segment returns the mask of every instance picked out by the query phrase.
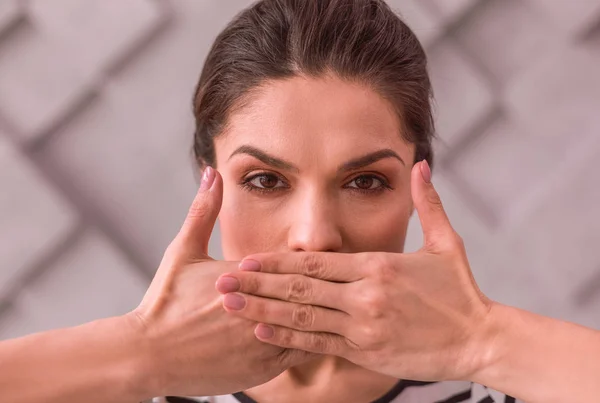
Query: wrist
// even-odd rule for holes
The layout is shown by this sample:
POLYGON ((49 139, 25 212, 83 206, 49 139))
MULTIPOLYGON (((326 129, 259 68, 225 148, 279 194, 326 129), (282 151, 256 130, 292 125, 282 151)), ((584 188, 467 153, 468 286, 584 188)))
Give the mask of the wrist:
POLYGON ((502 366, 506 356, 506 347, 511 344, 510 338, 516 323, 510 323, 516 317, 510 314, 511 307, 494 302, 492 304, 481 328, 480 336, 473 367, 468 380, 480 384, 488 386, 496 384, 496 380, 502 373, 502 366))
POLYGON ((158 396, 162 396, 163 385, 161 371, 161 367, 153 351, 150 338, 143 322, 135 312, 131 312, 115 319, 115 324, 122 329, 124 349, 124 371, 121 372, 122 382, 125 395, 132 397, 132 401, 140 401, 158 396))

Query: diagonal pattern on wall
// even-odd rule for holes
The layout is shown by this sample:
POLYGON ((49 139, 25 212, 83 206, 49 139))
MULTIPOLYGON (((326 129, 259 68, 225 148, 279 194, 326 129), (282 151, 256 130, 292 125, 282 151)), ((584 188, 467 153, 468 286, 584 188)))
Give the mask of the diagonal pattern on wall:
MULTIPOLYGON (((190 111, 190 98, 205 55, 215 36, 233 15, 252 1, 138 0, 117 3, 100 0, 0 0, 0 263, 0 339, 125 312, 138 303, 166 246, 176 232, 196 188, 190 146, 193 123, 190 111)), ((436 97, 439 138, 435 145, 438 158, 435 180, 454 225, 465 240, 476 278, 489 297, 528 309, 600 328, 600 254, 596 251, 600 238, 600 182, 593 175, 600 155, 600 85, 600 3, 591 1, 501 0, 389 0, 390 5, 402 14, 427 47, 436 97)), ((409 231, 408 250, 419 249, 421 237, 416 216, 409 231)), ((219 257, 218 229, 211 245, 214 256, 219 257)))

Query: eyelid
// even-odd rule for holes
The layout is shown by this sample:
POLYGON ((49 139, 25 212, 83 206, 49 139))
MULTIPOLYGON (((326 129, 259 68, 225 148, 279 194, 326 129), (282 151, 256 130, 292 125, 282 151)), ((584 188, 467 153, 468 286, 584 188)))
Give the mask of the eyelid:
POLYGON ((389 181, 385 175, 379 173, 371 172, 359 172, 361 173, 356 173, 348 177, 345 181, 345 183, 348 183, 362 177, 371 177, 379 180, 384 184, 389 184, 389 181))
POLYGON ((254 172, 250 171, 245 175, 242 178, 239 183, 241 187, 248 191, 256 192, 260 193, 265 194, 284 191, 290 188, 290 185, 286 178, 279 174, 271 171, 267 171, 263 170, 259 171, 254 169, 254 172), (272 188, 266 188, 255 185, 250 182, 261 176, 273 176, 277 178, 277 180, 282 182, 285 185, 272 188))
POLYGON ((389 180, 383 175, 374 173, 361 173, 357 174, 350 179, 346 181, 343 187, 350 190, 367 194, 386 190, 395 190, 390 184, 389 180), (349 186, 350 183, 354 181, 361 177, 370 177, 379 181, 381 185, 373 189, 362 189, 358 187, 353 186, 349 186))
MULTIPOLYGON (((292 187, 288 179, 284 176, 278 173, 262 168, 255 168, 248 171, 241 179, 239 183, 245 190, 254 191, 265 194, 279 192, 288 190, 292 187), (259 176, 273 176, 283 183, 283 186, 280 186, 272 188, 264 188, 250 183, 259 176)), ((386 176, 380 173, 370 172, 357 172, 347 178, 344 182, 343 188, 355 192, 366 194, 372 194, 387 190, 394 190, 386 176), (352 182, 362 177, 372 178, 379 181, 380 185, 372 189, 362 189, 356 186, 349 186, 351 182, 352 182)))
POLYGON ((345 186, 347 186, 352 183, 356 182, 356 180, 363 177, 370 178, 377 181, 383 186, 385 185, 385 181, 381 178, 377 177, 373 175, 361 175, 363 176, 359 176, 347 182, 345 186))
POLYGON ((251 180, 256 177, 261 176, 274 176, 278 178, 280 180, 287 183, 288 181, 284 176, 278 173, 271 171, 260 169, 252 169, 243 175, 242 180, 244 182, 251 180))
POLYGON ((280 183, 280 182, 284 184, 283 188, 288 186, 287 185, 284 180, 283 180, 275 175, 267 174, 259 174, 248 177, 245 182, 259 188, 270 189, 281 188, 282 186, 270 188, 266 188, 262 187, 262 184, 259 186, 253 183, 256 180, 262 177, 267 177, 274 176, 277 181, 276 185, 280 183))

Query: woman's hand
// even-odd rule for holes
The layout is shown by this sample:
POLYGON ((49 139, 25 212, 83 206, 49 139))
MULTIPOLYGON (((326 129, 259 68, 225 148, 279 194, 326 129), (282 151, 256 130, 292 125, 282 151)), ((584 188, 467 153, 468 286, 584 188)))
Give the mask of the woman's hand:
POLYGON ((445 213, 438 195, 431 183, 428 166, 421 163, 415 166, 411 177, 413 200, 421 221, 424 235, 424 247, 419 251, 411 254, 377 253, 346 254, 318 253, 259 254, 246 258, 240 266, 242 270, 222 276, 217 283, 217 290, 226 294, 224 307, 238 316, 262 323, 255 329, 258 339, 278 346, 340 356, 369 369, 400 378, 423 380, 468 379, 483 363, 482 347, 490 340, 489 314, 494 304, 480 292, 473 278, 461 238, 454 231, 445 213))
POLYGON ((178 235, 168 248, 155 277, 141 304, 130 315, 143 334, 142 340, 146 340, 144 348, 148 358, 149 387, 154 396, 177 395, 214 395, 234 392, 266 382, 290 366, 308 358, 309 354, 262 343, 255 338, 252 330, 256 323, 246 319, 229 315, 221 309, 222 297, 215 291, 214 285, 219 275, 237 268, 237 263, 212 260, 207 254, 209 238, 219 212, 222 198, 222 179, 216 171, 209 167, 205 171, 200 189, 178 235))

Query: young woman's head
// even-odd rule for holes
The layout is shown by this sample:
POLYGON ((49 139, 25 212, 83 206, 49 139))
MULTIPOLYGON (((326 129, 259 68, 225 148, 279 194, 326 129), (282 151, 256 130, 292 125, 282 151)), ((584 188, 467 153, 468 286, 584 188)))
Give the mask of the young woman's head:
POLYGON ((408 222, 412 209, 410 190, 410 170, 415 162, 425 159, 432 163, 431 141, 434 131, 430 100, 431 90, 424 51, 413 32, 380 0, 263 0, 238 15, 217 38, 207 58, 194 99, 196 126, 194 150, 199 166, 215 166, 224 178, 224 198, 220 218, 223 252, 226 259, 239 259, 250 253, 274 251, 402 251, 408 222))

